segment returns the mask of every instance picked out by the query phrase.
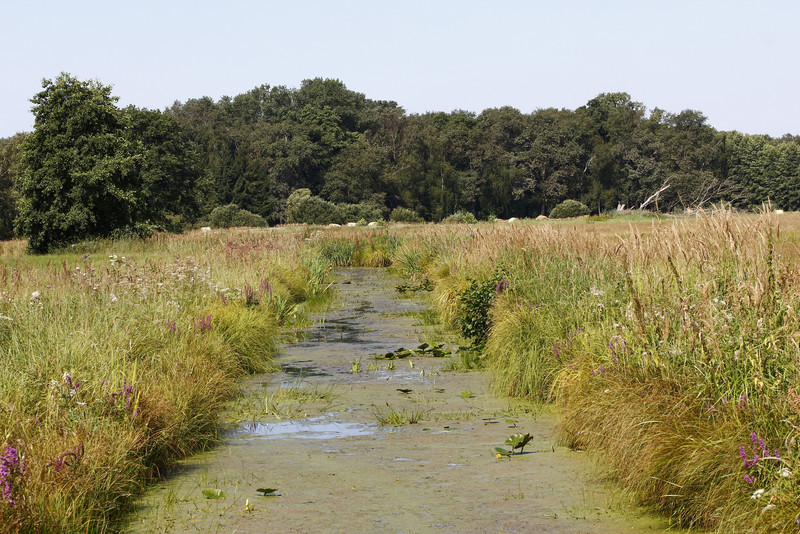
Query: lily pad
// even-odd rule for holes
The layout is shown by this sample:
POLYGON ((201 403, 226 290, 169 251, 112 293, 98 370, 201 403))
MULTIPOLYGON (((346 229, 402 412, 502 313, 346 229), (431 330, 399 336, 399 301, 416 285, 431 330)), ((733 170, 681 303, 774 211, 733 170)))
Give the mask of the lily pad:
POLYGON ((206 499, 212 499, 214 500, 227 498, 225 492, 220 489, 202 489, 202 493, 206 499))
POLYGON ((499 454, 507 456, 511 456, 512 455, 512 451, 509 451, 505 449, 499 447, 495 447, 495 451, 499 454))
POLYGON ((527 445, 532 439, 532 435, 529 433, 521 434, 523 433, 517 433, 510 436, 505 440, 505 444, 512 446, 512 450, 519 448, 522 453, 525 445, 527 445))
POLYGON ((276 489, 278 488, 258 488, 256 491, 260 493, 264 496, 266 496, 273 493, 278 490, 276 489))

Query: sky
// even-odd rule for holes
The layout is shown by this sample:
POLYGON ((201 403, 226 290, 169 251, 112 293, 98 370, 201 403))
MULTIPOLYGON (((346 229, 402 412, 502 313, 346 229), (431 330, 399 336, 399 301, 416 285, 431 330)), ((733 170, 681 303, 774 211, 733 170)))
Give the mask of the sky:
POLYGON ((318 77, 339 79, 349 88, 375 100, 394 100, 410 114, 461 109, 475 112, 508 105, 527 113, 547 107, 576 109, 603 92, 625 92, 651 110, 656 107, 675 113, 688 109, 701 111, 715 129, 776 136, 800 133, 800 5, 797 0, 552 0, 548 1, 394 0, 170 1, 0 0, 0 138, 34 129, 29 99, 41 90, 42 79, 54 79, 63 71, 83 80, 95 79, 111 87, 120 104, 160 110, 190 98, 234 96, 264 84, 298 88, 302 80, 318 77))

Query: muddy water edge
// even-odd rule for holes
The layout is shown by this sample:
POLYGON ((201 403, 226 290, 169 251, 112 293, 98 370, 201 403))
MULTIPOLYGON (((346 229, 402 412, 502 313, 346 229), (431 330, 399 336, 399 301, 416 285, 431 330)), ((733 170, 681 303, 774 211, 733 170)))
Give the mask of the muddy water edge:
POLYGON ((415 357, 393 360, 374 360, 374 355, 420 345, 432 331, 419 324, 420 303, 396 294, 397 279, 378 269, 346 269, 337 272, 335 287, 339 299, 333 310, 316 315, 303 340, 284 346, 277 359, 282 371, 250 378, 245 396, 231 410, 246 420, 227 433, 223 444, 214 451, 183 461, 169 479, 155 487, 136 503, 127 532, 427 532, 444 529, 453 532, 656 532, 666 530, 667 524, 625 504, 624 499, 599 482, 598 470, 584 453, 572 452, 556 444, 553 415, 490 394, 487 375, 446 370, 449 358, 415 357), (492 449, 504 446, 505 438, 516 432, 531 432, 533 440, 522 453, 498 460, 492 449), (203 490, 222 490, 224 498, 208 499, 203 490), (404 425, 379 424, 379 419, 395 418, 404 425), (259 489, 275 489, 266 495, 259 489))

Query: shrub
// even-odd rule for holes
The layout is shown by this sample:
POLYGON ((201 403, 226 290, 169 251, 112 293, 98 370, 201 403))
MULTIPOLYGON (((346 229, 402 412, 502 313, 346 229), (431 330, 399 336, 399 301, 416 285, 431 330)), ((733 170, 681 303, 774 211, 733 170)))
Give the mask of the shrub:
POLYGON ((335 216, 337 220, 332 220, 328 222, 344 223, 358 221, 362 219, 366 221, 377 221, 383 219, 383 214, 380 206, 365 202, 356 204, 346 203, 336 204, 335 216))
POLYGON ((245 227, 258 227, 265 226, 266 222, 261 216, 242 209, 237 204, 230 204, 225 206, 220 206, 214 209, 209 216, 209 225, 216 228, 245 227))
POLYGON ((492 278, 485 280, 469 280, 469 285, 458 294, 458 325, 464 337, 472 340, 473 346, 481 348, 485 345, 491 323, 489 311, 495 296, 508 288, 509 284, 502 270, 497 270, 492 278))
POLYGON ((456 223, 473 224, 477 223, 477 219, 472 213, 464 211, 459 211, 445 218, 442 222, 452 223, 456 223))
POLYGON ((589 208, 584 204, 576 200, 568 199, 555 206, 551 211, 549 217, 555 219, 567 218, 588 215, 590 212, 589 208))
POLYGON ((397 207, 390 213, 389 219, 391 222, 414 223, 424 222, 423 218, 419 216, 416 211, 408 208, 402 207, 397 207))
POLYGON ((360 219, 375 220, 381 220, 383 215, 380 207, 370 203, 351 204, 347 203, 336 204, 317 196, 312 195, 310 189, 302 188, 294 191, 289 197, 285 214, 286 222, 291 223, 323 224, 352 222, 360 219))

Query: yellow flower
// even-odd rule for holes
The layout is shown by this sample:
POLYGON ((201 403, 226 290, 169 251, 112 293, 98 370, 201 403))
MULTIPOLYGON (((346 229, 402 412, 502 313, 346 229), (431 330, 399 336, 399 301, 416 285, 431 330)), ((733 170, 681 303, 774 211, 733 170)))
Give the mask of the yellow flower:
POLYGON ((502 455, 499 453, 497 454, 496 455, 496 456, 498 460, 502 459, 502 455))

